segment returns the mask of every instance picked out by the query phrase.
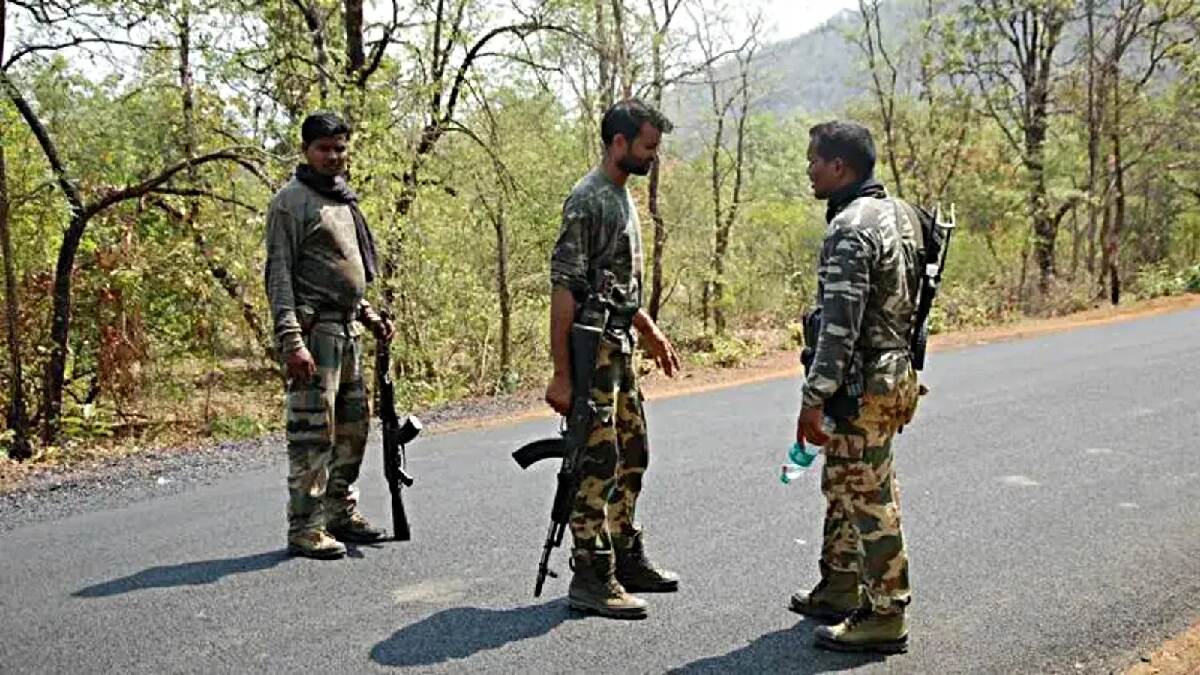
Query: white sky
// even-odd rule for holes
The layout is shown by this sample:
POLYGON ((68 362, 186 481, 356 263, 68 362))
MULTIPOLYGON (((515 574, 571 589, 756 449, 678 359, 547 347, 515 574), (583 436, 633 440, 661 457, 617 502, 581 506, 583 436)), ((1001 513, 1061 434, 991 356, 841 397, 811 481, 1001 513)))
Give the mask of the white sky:
POLYGON ((839 12, 845 9, 857 8, 857 0, 751 0, 747 3, 752 7, 761 7, 769 41, 779 41, 794 37, 817 27, 839 12))

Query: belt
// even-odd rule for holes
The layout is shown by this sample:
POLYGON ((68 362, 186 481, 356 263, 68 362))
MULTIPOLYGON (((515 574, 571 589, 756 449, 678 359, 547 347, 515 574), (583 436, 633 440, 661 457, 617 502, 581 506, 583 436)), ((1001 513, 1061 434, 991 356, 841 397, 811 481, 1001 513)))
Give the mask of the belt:
POLYGON ((352 310, 323 309, 317 311, 315 315, 315 322, 324 322, 345 324, 349 324, 354 322, 356 318, 356 312, 352 310))

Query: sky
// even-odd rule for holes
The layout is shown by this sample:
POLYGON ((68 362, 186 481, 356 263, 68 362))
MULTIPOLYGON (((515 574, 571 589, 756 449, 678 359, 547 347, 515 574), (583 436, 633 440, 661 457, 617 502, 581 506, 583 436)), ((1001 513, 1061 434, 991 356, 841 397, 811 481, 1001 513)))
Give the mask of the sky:
POLYGON ((857 0, 751 0, 750 5, 761 7, 768 35, 766 36, 769 41, 781 41, 797 36, 817 27, 836 14, 845 9, 857 8, 857 0))

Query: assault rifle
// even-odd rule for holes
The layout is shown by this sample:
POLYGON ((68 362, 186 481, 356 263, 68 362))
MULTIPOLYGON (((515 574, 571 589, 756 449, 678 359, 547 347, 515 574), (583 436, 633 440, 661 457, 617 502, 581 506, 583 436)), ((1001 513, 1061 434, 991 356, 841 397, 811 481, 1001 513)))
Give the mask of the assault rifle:
POLYGON ((407 541, 412 539, 401 492, 404 487, 412 487, 414 480, 407 470, 406 444, 412 441, 422 430, 422 424, 417 417, 408 414, 402 419, 396 414, 394 386, 390 372, 390 356, 388 346, 384 343, 378 343, 376 349, 376 389, 378 397, 377 414, 381 423, 384 472, 391 496, 393 534, 395 541, 407 541))
POLYGON ((551 512, 551 519, 538 568, 534 592, 534 597, 539 597, 547 576, 558 578, 557 574, 549 568, 549 560, 553 549, 561 545, 570 518, 574 500, 579 486, 578 470, 581 456, 586 447, 596 413, 596 406, 591 396, 592 376, 599 348, 613 305, 611 297, 612 273, 605 273, 597 287, 586 299, 571 327, 570 344, 572 395, 571 405, 559 437, 539 440, 526 444, 513 453, 513 458, 521 468, 525 469, 542 460, 556 458, 563 460, 557 475, 557 484, 551 512))
POLYGON ((914 323, 910 346, 914 369, 919 371, 924 369, 928 338, 928 322, 933 303, 937 295, 945 268, 951 236, 956 226, 955 207, 951 204, 948 221, 939 203, 931 215, 925 212, 919 214, 921 241, 920 251, 922 265, 921 278, 914 315, 914 323))

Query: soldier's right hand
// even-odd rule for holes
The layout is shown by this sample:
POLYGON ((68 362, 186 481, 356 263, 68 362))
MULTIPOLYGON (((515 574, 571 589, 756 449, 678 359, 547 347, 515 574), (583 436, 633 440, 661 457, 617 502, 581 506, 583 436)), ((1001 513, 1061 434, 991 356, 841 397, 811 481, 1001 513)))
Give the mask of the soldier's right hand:
POLYGON ((286 367, 288 376, 293 382, 305 383, 311 380, 314 376, 316 372, 316 364, 306 347, 302 346, 288 355, 286 363, 286 367))
POLYGON ((545 396, 545 401, 557 412, 562 415, 567 415, 570 411, 572 392, 572 384, 568 375, 555 374, 548 384, 545 396))

